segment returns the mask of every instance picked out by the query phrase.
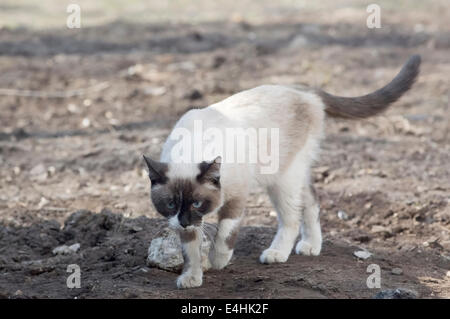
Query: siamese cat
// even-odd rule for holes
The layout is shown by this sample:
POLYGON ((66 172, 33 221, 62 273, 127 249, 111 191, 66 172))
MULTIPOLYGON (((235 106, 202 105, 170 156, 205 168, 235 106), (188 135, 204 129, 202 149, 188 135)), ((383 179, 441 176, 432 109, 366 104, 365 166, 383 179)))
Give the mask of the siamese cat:
POLYGON ((411 88, 419 72, 421 57, 416 55, 409 59, 395 78, 388 84, 375 92, 359 97, 342 97, 333 95, 319 89, 313 89, 301 86, 265 85, 238 93, 206 108, 190 110, 179 119, 164 145, 159 162, 144 155, 151 182, 151 199, 157 211, 168 219, 169 226, 179 231, 184 259, 183 273, 177 278, 177 287, 182 288, 198 287, 202 285, 203 270, 208 268, 221 269, 227 266, 232 256, 240 222, 244 213, 247 198, 254 181, 266 190, 278 216, 278 230, 271 244, 260 256, 259 261, 266 264, 286 262, 295 245, 295 254, 316 256, 321 253, 322 237, 319 216, 319 207, 311 184, 310 169, 312 162, 317 159, 320 141, 324 134, 325 116, 353 119, 365 118, 379 114, 411 88), (209 256, 209 263, 203 263, 200 248, 204 229, 203 217, 208 214, 218 214, 218 228, 209 256), (228 134, 230 130, 245 132, 245 136, 238 144, 236 134, 228 134), (301 240, 295 242, 301 230, 301 240))

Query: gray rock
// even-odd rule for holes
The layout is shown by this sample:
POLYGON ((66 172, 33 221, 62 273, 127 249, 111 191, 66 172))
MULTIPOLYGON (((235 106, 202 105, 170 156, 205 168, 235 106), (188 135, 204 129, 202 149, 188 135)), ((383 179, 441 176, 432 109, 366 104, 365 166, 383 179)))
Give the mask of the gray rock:
POLYGON ((43 164, 39 164, 35 166, 30 170, 30 174, 33 176, 37 176, 47 172, 46 168, 43 164))
POLYGON ((347 213, 341 210, 339 210, 337 214, 338 218, 342 220, 348 220, 349 218, 347 214, 345 214, 347 213))
POLYGON ((371 257, 372 255, 373 254, 369 252, 364 250, 360 250, 362 251, 356 251, 352 254, 360 259, 366 260, 367 259, 371 257))
MULTIPOLYGON (((182 268, 184 261, 181 249, 181 242, 177 232, 169 228, 165 228, 153 238, 148 249, 147 265, 174 272, 179 272, 182 268)), ((202 249, 202 258, 204 266, 208 258, 209 251, 211 244, 210 240, 205 236, 203 236, 202 249)))
POLYGON ((48 175, 47 169, 43 164, 39 164, 35 166, 34 166, 29 173, 30 173, 31 177, 32 180, 37 181, 43 181, 47 179, 48 175))
POLYGON ((143 230, 143 228, 139 226, 133 226, 132 229, 133 232, 139 232, 143 230))
POLYGON ((401 268, 395 267, 397 268, 393 268, 391 271, 392 274, 397 275, 401 275, 403 274, 403 270, 401 268))
POLYGON ((385 290, 378 292, 374 297, 374 299, 415 299, 419 297, 419 293, 416 291, 408 289, 402 288, 396 288, 398 289, 393 289, 385 290))
POLYGON ((59 246, 53 249, 53 254, 58 255, 66 255, 70 254, 75 253, 80 249, 80 244, 78 243, 76 243, 70 246, 65 245, 59 246))
POLYGON ((289 47, 289 48, 294 49, 302 48, 305 47, 309 47, 311 43, 310 42, 308 38, 302 35, 298 35, 290 42, 289 47))

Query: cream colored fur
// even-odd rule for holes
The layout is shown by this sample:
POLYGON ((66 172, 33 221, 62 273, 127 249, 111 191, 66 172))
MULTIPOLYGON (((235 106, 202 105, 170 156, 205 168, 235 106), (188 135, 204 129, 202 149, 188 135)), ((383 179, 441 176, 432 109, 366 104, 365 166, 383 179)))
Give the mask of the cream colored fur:
MULTIPOLYGON (((179 141, 173 139, 180 130, 194 131, 194 121, 202 121, 203 129, 217 128, 224 132, 228 128, 279 128, 279 141, 269 140, 269 143, 279 143, 279 166, 276 172, 271 174, 261 174, 262 163, 222 163, 220 181, 224 202, 237 198, 246 199, 253 181, 266 189, 278 214, 278 231, 270 247, 260 254, 260 262, 265 263, 286 262, 293 248, 301 228, 303 235, 301 241, 297 244, 295 252, 307 255, 318 255, 321 249, 322 239, 318 216, 319 210, 310 191, 310 165, 318 156, 320 140, 323 134, 324 106, 320 98, 312 91, 277 85, 264 85, 234 95, 220 102, 203 109, 191 110, 181 117, 164 145, 160 161, 169 163, 169 177, 194 177, 198 170, 197 163, 202 154, 191 154, 198 155, 197 161, 192 160, 192 164, 179 164, 180 157, 171 153, 179 141)), ((224 268, 230 259, 233 250, 225 245, 225 240, 238 226, 238 222, 229 219, 229 221, 223 220, 219 223, 218 240, 211 255, 211 265, 215 268, 224 268)), ((201 269, 193 270, 191 265, 189 272, 182 274, 178 281, 178 287, 192 287, 201 285, 201 269)), ((198 240, 188 244, 185 251, 197 254, 199 250, 194 246, 200 244, 198 240)), ((248 151, 259 145, 248 145, 248 151)), ((191 141, 192 150, 197 141, 191 141)), ((222 153, 217 153, 216 156, 227 156, 222 153)), ((201 160, 210 160, 213 158, 201 158, 201 160)), ((198 260, 198 256, 192 259, 198 260)))

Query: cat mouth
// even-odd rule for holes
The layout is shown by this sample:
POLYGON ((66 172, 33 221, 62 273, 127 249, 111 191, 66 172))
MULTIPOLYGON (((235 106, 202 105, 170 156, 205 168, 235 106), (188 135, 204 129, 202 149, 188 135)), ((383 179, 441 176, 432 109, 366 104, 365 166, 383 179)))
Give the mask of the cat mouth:
POLYGON ((170 217, 168 221, 169 223, 169 228, 179 231, 191 231, 201 227, 202 223, 202 222, 186 225, 181 225, 177 215, 170 217))

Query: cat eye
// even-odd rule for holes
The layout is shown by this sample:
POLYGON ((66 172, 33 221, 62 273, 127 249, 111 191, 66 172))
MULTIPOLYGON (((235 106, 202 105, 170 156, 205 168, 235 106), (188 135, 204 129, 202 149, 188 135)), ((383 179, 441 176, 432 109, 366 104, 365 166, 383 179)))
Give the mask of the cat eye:
POLYGON ((201 207, 203 202, 201 201, 196 201, 191 205, 195 208, 199 208, 201 207))
POLYGON ((176 208, 175 207, 175 203, 172 201, 167 203, 167 208, 172 209, 176 208))

